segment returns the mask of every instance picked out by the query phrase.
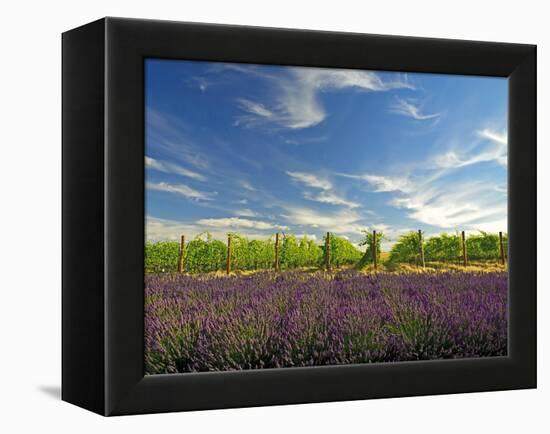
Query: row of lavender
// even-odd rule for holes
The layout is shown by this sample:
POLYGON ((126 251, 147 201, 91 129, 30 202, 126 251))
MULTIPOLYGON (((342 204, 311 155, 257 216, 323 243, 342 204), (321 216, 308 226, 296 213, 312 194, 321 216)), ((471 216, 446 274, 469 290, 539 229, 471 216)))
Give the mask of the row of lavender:
POLYGON ((212 371, 416 360, 507 355, 507 273, 487 273, 393 274, 369 275, 347 272, 329 276, 296 272, 279 274, 266 272, 245 276, 223 278, 215 277, 192 277, 184 275, 147 275, 145 326, 146 372, 150 374, 203 371, 212 371))

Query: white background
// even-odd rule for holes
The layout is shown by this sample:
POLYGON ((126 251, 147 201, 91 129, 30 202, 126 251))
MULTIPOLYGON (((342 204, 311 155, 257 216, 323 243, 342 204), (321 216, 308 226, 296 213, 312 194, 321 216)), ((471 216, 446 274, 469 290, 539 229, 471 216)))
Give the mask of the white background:
MULTIPOLYGON (((61 124, 61 32, 107 15, 118 16, 403 35, 529 43, 538 45, 539 223, 548 218, 549 158, 549 107, 550 67, 546 49, 549 45, 548 16, 544 1, 467 1, 454 2, 406 0, 379 2, 337 0, 329 2, 267 1, 131 1, 104 0, 59 2, 51 1, 3 2, 1 11, 0 124, 0 357, 0 431, 7 433, 28 432, 210 432, 326 433, 369 432, 477 433, 546 432, 550 429, 550 376, 548 372, 549 286, 549 250, 539 249, 539 389, 535 390, 351 402, 110 418, 103 418, 60 401, 60 296, 61 124)), ((550 246, 549 231, 539 224, 539 245, 550 246)))

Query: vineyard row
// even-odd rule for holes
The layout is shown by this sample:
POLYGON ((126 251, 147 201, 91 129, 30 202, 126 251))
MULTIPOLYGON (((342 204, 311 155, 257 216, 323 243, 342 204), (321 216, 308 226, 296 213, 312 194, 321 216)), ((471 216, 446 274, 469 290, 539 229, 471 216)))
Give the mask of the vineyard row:
POLYGON ((251 240, 238 234, 228 234, 227 243, 214 239, 207 233, 186 242, 185 235, 181 236, 180 242, 165 242, 147 243, 145 247, 145 272, 183 272, 196 273, 218 271, 224 271, 228 274, 235 270, 284 270, 309 267, 323 268, 328 271, 344 266, 353 266, 358 268, 371 267, 376 270, 380 263, 389 264, 409 263, 424 267, 429 261, 452 262, 466 266, 470 260, 491 261, 497 260, 505 265, 508 240, 507 235, 500 232, 496 234, 483 232, 466 236, 465 232, 453 234, 443 234, 425 239, 421 230, 402 235, 392 247, 388 255, 381 261, 381 242, 386 238, 383 233, 375 231, 365 233, 360 245, 365 247, 364 251, 360 250, 347 239, 336 236, 329 232, 323 237, 323 242, 320 246, 311 238, 277 233, 266 240, 251 240))

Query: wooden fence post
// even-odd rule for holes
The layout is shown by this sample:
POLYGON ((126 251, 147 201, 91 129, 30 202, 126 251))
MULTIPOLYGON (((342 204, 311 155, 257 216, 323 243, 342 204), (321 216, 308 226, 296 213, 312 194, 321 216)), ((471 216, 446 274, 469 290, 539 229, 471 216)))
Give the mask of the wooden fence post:
POLYGON ((419 239, 420 253, 421 264, 424 269, 425 267, 425 262, 423 246, 422 234, 422 230, 418 230, 419 239))
POLYGON ((501 264, 504 265, 505 263, 505 253, 503 243, 503 236, 502 232, 499 232, 499 244, 500 248, 501 264))
POLYGON ((232 235, 228 234, 227 249, 227 274, 229 275, 231 271, 231 236, 232 235))
POLYGON ((376 234, 376 230, 373 230, 372 245, 373 257, 373 261, 374 269, 376 272, 377 268, 377 245, 376 234))
POLYGON ((279 271, 279 234, 277 231, 275 239, 275 270, 278 271, 279 271))
POLYGON ((326 271, 330 272, 331 270, 331 262, 330 253, 331 255, 330 248, 330 232, 327 232, 326 236, 325 245, 325 255, 326 271))
POLYGON ((185 247, 185 235, 181 235, 180 246, 178 262, 178 273, 183 273, 184 271, 184 267, 185 247))
POLYGON ((463 259, 463 265, 466 266, 467 266, 467 249, 466 244, 465 231, 462 231, 462 241, 463 259))

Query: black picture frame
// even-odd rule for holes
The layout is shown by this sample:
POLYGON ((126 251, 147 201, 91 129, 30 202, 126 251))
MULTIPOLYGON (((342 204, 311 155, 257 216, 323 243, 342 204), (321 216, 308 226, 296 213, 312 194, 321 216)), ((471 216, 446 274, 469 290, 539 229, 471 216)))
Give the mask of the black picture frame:
POLYGON ((529 45, 387 36, 112 18, 105 18, 62 34, 63 178, 62 399, 103 415, 114 415, 422 395, 536 388, 536 46, 529 45), (509 78, 509 275, 509 353, 507 357, 279 369, 144 376, 143 338, 144 330, 144 58, 159 58, 364 69, 496 76, 509 78))

